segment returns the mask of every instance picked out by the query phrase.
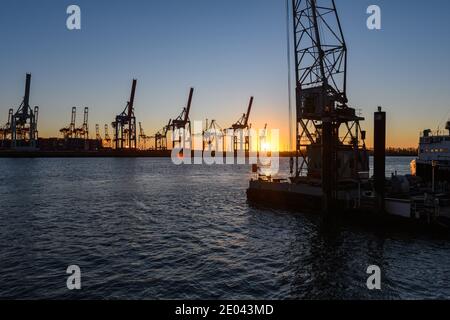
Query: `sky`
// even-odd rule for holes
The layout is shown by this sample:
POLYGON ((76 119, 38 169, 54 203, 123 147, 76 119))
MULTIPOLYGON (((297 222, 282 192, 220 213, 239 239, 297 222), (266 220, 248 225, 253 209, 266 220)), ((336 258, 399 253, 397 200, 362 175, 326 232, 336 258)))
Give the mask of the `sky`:
MULTIPOLYGON (((282 140, 279 147, 286 150, 288 138, 288 73, 286 53, 286 12, 284 0, 41 0, 0 0, 0 124, 6 123, 8 109, 19 105, 23 97, 25 73, 32 73, 31 105, 40 105, 39 132, 42 137, 58 136, 60 128, 68 126, 72 106, 78 106, 77 124, 81 125, 83 107, 89 107, 91 133, 97 122, 102 127, 123 110, 129 97, 132 78, 137 78, 136 115, 148 135, 152 135, 166 124, 169 119, 178 116, 186 102, 190 86, 195 88, 191 120, 215 119, 226 129, 245 112, 250 95, 255 97, 253 112, 249 118, 254 128, 263 128, 266 122, 270 129, 280 129, 282 140), (66 9, 71 3, 81 7, 81 30, 71 31, 66 28, 66 9)), ((373 113, 380 104, 388 114, 388 145, 394 147, 416 147, 421 130, 442 126, 450 115, 450 2, 446 0, 415 1, 405 0, 336 0, 348 49, 348 94, 351 106, 361 110, 366 119, 362 127, 368 131, 367 145, 372 146, 373 113), (380 5, 382 16, 382 30, 369 30, 366 25, 368 5, 380 5)))

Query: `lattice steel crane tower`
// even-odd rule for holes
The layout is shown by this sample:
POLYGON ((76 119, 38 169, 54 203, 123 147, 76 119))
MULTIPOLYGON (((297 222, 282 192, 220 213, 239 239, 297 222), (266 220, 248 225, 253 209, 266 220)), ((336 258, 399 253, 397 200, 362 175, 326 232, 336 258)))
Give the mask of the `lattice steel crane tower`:
POLYGON ((359 171, 368 170, 368 159, 364 141, 365 137, 365 132, 361 130, 359 122, 365 119, 356 115, 355 109, 348 106, 347 89, 347 48, 338 14, 334 0, 292 0, 296 93, 296 154, 295 161, 290 162, 295 166, 293 181, 315 180, 322 184, 323 196, 323 207, 326 212, 333 203, 342 180, 357 181, 359 171))

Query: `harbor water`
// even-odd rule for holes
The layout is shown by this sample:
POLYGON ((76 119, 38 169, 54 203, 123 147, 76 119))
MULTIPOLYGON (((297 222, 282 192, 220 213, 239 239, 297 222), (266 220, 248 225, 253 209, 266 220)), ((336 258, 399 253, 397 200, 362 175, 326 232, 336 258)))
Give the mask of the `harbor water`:
MULTIPOLYGON (((250 166, 174 166, 170 159, 0 159, 0 298, 99 299, 390 299, 450 298, 450 241, 433 236, 363 229, 356 226, 339 226, 334 230, 326 232, 321 229, 317 216, 248 206, 245 193, 251 174, 250 166), (367 290, 367 267, 375 264, 382 269, 382 291, 367 290), (81 268, 82 290, 69 291, 66 286, 68 265, 77 265, 81 268)), ((410 158, 387 158, 387 173, 408 174, 410 158)), ((285 172, 289 161, 282 158, 282 168, 285 172)))

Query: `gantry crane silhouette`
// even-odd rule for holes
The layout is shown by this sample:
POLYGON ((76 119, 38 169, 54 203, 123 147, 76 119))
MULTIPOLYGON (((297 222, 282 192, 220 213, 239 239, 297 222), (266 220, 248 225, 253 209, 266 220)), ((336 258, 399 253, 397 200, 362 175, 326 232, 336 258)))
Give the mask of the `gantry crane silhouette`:
POLYGON ((116 116, 116 120, 112 124, 115 131, 114 139, 115 149, 119 150, 124 149, 137 149, 136 121, 134 105, 135 96, 137 80, 133 78, 131 91, 130 98, 123 112, 116 116))
POLYGON ((186 134, 190 137, 191 131, 191 123, 189 117, 193 98, 194 88, 191 88, 189 94, 188 100, 186 106, 178 117, 171 121, 170 125, 172 130, 172 147, 175 148, 177 144, 181 147, 186 140, 186 134))
POLYGON ((254 100, 253 95, 250 99, 247 110, 237 122, 233 124, 231 128, 232 132, 232 139, 233 149, 235 153, 239 150, 242 150, 249 153, 250 147, 250 139, 248 133, 248 131, 250 128, 249 120, 254 100))
POLYGON ((28 147, 35 148, 37 143, 38 135, 38 131, 37 127, 38 123, 38 119, 39 107, 35 106, 33 110, 30 106, 31 75, 30 73, 26 74, 25 92, 23 100, 15 114, 11 118, 11 139, 13 148, 20 147, 28 147))

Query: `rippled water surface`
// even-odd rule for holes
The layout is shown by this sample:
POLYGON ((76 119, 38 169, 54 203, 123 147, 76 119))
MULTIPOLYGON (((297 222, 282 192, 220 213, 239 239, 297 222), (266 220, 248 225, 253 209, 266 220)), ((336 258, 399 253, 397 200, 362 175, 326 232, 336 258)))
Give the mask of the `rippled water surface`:
MULTIPOLYGON (((182 298, 229 299, 363 298, 450 298, 450 241, 428 236, 420 236, 403 233, 396 234, 363 230, 356 227, 341 226, 332 232, 322 232, 316 216, 274 210, 253 208, 247 205, 245 191, 251 174, 248 166, 173 166, 169 159, 0 159, 0 298, 124 298, 131 299, 182 298), (383 291, 369 292, 366 287, 366 268, 374 263, 383 269, 383 291), (80 265, 82 272, 82 290, 74 293, 66 289, 66 267, 73 264, 80 265)), ((388 160, 388 171, 407 172, 410 159, 392 158, 388 160)))

